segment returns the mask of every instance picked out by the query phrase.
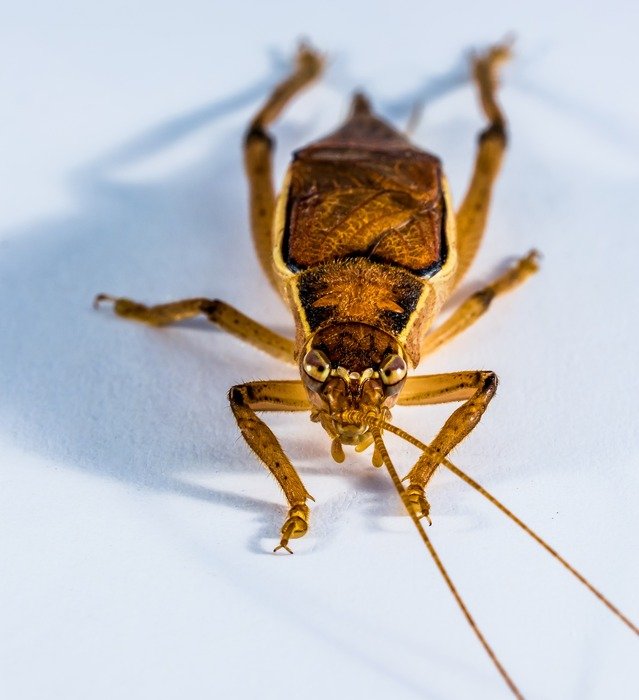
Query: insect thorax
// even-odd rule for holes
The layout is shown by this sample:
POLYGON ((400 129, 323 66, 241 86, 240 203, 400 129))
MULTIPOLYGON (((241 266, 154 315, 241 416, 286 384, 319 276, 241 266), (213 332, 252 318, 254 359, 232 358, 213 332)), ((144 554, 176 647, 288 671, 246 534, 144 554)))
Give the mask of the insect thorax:
POLYGON ((289 294, 298 329, 298 347, 300 351, 310 338, 329 326, 346 332, 347 323, 353 326, 348 338, 357 338, 362 345, 362 352, 371 352, 382 342, 381 338, 390 337, 404 349, 411 363, 416 364, 419 358, 419 341, 425 325, 432 316, 431 309, 435 303, 435 296, 428 281, 398 267, 376 263, 360 258, 353 258, 329 263, 301 272, 289 279, 289 294))

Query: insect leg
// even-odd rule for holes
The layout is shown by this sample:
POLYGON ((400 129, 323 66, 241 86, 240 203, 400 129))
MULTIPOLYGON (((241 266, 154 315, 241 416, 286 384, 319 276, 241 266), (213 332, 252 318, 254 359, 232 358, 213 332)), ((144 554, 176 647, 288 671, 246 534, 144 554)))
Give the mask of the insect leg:
POLYGON ((291 75, 277 86, 250 124, 245 137, 244 147, 245 165, 249 187, 249 197, 251 225, 255 247, 262 267, 272 285, 278 290, 278 284, 272 263, 272 249, 271 234, 275 205, 275 197, 272 179, 272 159, 273 141, 266 129, 279 115, 288 102, 300 91, 320 74, 322 67, 322 58, 303 44, 298 51, 295 68, 291 75))
POLYGON ((422 454, 407 476, 409 484, 406 490, 406 502, 413 508, 418 517, 428 517, 429 505, 425 497, 425 487, 437 468, 451 450, 465 438, 475 428, 495 393, 497 386, 497 376, 491 371, 465 371, 460 372, 408 378, 399 400, 400 405, 419 405, 436 404, 457 401, 464 401, 463 405, 454 411, 429 446, 422 454))
POLYGON ((250 318, 223 301, 215 299, 197 298, 189 299, 163 304, 148 306, 126 298, 119 298, 104 294, 98 294, 93 302, 96 309, 100 302, 107 301, 112 302, 115 313, 125 318, 146 323, 155 326, 161 326, 203 314, 212 322, 224 330, 256 347, 274 357, 290 363, 294 363, 294 345, 292 341, 274 332, 250 318))
POLYGON ((472 263, 482 238, 487 218, 493 185, 499 171, 507 142, 506 124, 504 116, 495 98, 498 81, 498 71, 500 64, 510 57, 511 51, 509 45, 503 44, 492 47, 484 53, 474 57, 472 64, 472 74, 478 89, 481 106, 490 124, 479 135, 477 151, 472 178, 465 196, 457 213, 458 249, 458 269, 456 275, 456 285, 460 281, 472 263))
POLYGON ((281 541, 274 551, 284 549, 291 553, 288 543, 290 539, 302 537, 308 530, 309 509, 305 501, 312 499, 274 434, 262 420, 256 415, 256 411, 295 411, 309 410, 310 406, 303 385, 300 381, 265 381, 246 383, 232 387, 229 392, 229 401, 241 432, 248 445, 274 476, 283 490, 290 507, 287 518, 281 530, 281 541))
POLYGON ((523 257, 512 267, 490 284, 468 297, 453 313, 445 322, 423 337, 421 348, 421 356, 430 354, 462 332, 471 325, 487 311, 495 297, 510 291, 523 282, 531 275, 539 270, 539 254, 533 250, 523 257))

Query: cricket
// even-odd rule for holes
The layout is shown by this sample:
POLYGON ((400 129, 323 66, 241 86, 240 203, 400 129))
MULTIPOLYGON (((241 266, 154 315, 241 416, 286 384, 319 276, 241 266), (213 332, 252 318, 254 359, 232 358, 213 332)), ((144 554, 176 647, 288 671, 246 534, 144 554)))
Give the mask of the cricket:
POLYGON ((507 145, 506 119, 497 98, 500 69, 512 52, 507 41, 471 56, 471 74, 487 124, 478 137, 473 172, 465 195, 455 211, 440 159, 416 147, 407 136, 376 115, 364 94, 355 93, 347 120, 335 131, 295 152, 278 196, 275 192, 272 163, 274 143, 268 130, 290 101, 320 76, 325 60, 308 45, 300 46, 292 72, 276 87, 250 123, 244 142, 244 157, 249 186, 250 221, 255 248, 266 277, 291 310, 296 328, 295 341, 277 334, 219 299, 195 298, 149 306, 127 298, 99 293, 94 306, 108 301, 117 315, 157 327, 201 315, 223 330, 278 359, 298 366, 300 381, 253 381, 230 388, 229 404, 246 443, 279 483, 289 507, 276 551, 292 552, 291 541, 307 534, 312 497, 272 431, 257 415, 268 411, 304 411, 327 432, 333 460, 344 462, 346 445, 358 452, 370 450, 373 467, 385 467, 407 512, 467 622, 515 698, 524 697, 475 622, 427 535, 424 521, 430 522, 426 488, 440 466, 449 470, 485 498, 538 543, 637 636, 639 628, 555 550, 490 493, 448 459, 448 455, 478 424, 497 390, 497 375, 485 369, 409 377, 422 360, 476 322, 498 297, 517 287, 539 270, 539 254, 534 250, 523 256, 503 274, 462 302, 442 323, 436 323, 439 312, 470 269, 485 230, 492 193, 507 145), (461 402, 428 445, 391 423, 391 410, 395 405, 416 406, 461 402), (419 449, 420 457, 404 478, 399 477, 384 442, 384 431, 395 435, 419 449))

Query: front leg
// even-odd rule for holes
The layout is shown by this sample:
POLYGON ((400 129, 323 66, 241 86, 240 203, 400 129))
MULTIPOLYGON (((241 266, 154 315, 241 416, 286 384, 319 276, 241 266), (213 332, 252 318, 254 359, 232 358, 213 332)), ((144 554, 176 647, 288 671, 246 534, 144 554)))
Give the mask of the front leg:
POLYGON ((492 371, 471 371, 409 378, 401 395, 399 403, 405 405, 417 405, 441 403, 464 400, 464 404, 451 415, 437 435, 406 477, 410 481, 404 497, 407 504, 417 516, 429 518, 429 504, 425 497, 425 487, 439 465, 453 448, 457 445, 475 428, 495 393, 497 386, 497 377, 492 371))
POLYGON ((295 411, 310 410, 310 405, 301 381, 266 381, 264 382, 252 382, 232 387, 229 393, 230 405, 241 432, 248 445, 269 470, 281 487, 290 506, 287 519, 282 527, 280 544, 274 550, 284 549, 292 554, 288 544, 290 539, 302 537, 308 531, 309 509, 305 502, 309 499, 313 500, 274 434, 262 420, 256 415, 256 411, 295 411))

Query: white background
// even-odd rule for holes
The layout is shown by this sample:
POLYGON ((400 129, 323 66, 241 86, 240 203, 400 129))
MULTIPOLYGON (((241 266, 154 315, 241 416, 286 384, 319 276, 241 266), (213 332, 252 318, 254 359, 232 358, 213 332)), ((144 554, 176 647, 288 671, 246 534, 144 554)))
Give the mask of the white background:
MULTIPOLYGON (((639 447, 636 427, 639 101, 636 78, 637 3, 480 2, 125 2, 36 2, 2 11, 0 26, 0 562, 0 695, 9 699, 54 698, 501 698, 509 694, 458 612, 382 471, 374 471, 365 455, 332 464, 327 437, 303 415, 269 418, 316 499, 311 532, 290 557, 271 555, 285 510, 276 485, 243 444, 227 405, 226 391, 232 383, 260 378, 293 378, 295 372, 199 321, 157 332, 90 309, 93 294, 104 291, 153 302, 203 295, 222 298, 284 333, 291 333, 290 316, 261 276, 250 245, 240 144, 246 122, 272 85, 284 75, 298 38, 306 35, 329 56, 325 81, 299 99, 276 128, 278 176, 292 149, 331 129, 344 117, 351 91, 364 86, 383 115, 403 126, 416 99, 426 99, 425 116, 414 138, 443 157, 457 201, 468 178, 480 118, 465 66, 467 52, 515 31, 517 58, 506 70, 502 95, 513 138, 483 247, 464 287, 475 290, 513 257, 535 246, 545 254, 542 272, 510 297, 499 300, 482 322, 421 367, 425 373, 487 367, 499 373, 501 388, 480 426, 452 458, 533 525, 635 620, 639 618, 637 550, 639 447)), ((429 532, 481 626, 527 698, 637 698, 637 639, 551 559, 463 483, 441 471, 429 490, 434 524, 429 532)), ((426 440, 433 435, 451 408, 397 409, 395 421, 426 440)), ((417 456, 410 448, 389 438, 392 453, 404 472, 417 456)))

